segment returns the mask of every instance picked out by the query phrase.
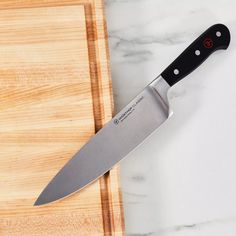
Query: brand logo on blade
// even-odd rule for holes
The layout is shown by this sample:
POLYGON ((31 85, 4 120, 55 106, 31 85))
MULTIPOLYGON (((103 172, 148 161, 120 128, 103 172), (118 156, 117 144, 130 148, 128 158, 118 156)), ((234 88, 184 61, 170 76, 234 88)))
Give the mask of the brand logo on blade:
POLYGON ((118 125, 119 124, 119 120, 117 119, 115 119, 114 122, 115 125, 118 125))
POLYGON ((128 107, 126 111, 119 115, 119 114, 117 115, 118 117, 114 119, 113 123, 116 125, 117 125, 122 122, 135 111, 136 106, 145 98, 142 96, 136 100, 137 101, 133 103, 133 104, 128 107))

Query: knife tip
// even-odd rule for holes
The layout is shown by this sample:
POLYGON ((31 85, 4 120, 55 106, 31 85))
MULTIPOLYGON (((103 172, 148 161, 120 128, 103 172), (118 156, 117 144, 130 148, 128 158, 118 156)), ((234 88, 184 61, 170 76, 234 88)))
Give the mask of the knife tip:
POLYGON ((45 205, 51 202, 52 201, 50 201, 47 199, 45 199, 43 194, 41 194, 37 199, 35 202, 33 206, 38 206, 45 205))
POLYGON ((45 194, 45 189, 39 196, 35 202, 33 206, 40 206, 49 204, 56 201, 60 199, 60 198, 57 199, 49 198, 47 194, 45 194))
POLYGON ((43 205, 43 204, 39 198, 35 201, 35 202, 33 206, 38 206, 43 205))

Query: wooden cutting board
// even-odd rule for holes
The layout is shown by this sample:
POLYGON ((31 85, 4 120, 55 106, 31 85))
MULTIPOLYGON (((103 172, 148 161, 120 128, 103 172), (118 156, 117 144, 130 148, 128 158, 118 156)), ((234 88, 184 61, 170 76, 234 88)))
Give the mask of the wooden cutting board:
POLYGON ((107 37, 102 0, 73 0, 69 1, 51 0, 0 1, 0 236, 39 236, 50 235, 65 236, 82 235, 124 235, 124 225, 119 180, 118 168, 115 168, 102 178, 80 192, 65 199, 46 206, 36 207, 32 206, 36 199, 45 186, 58 171, 86 141, 112 117, 112 99, 108 59, 107 37))

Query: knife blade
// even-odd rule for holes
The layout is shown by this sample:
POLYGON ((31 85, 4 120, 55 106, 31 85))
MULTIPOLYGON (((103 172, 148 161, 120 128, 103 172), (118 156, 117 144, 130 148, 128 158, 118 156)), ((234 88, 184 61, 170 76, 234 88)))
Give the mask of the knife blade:
POLYGON ((227 49, 230 42, 230 33, 227 27, 222 24, 217 24, 212 26, 208 29, 199 37, 172 63, 152 82, 126 106, 76 153, 72 158, 58 173, 49 183, 39 196, 34 205, 43 205, 61 199, 74 193, 82 189, 111 169, 116 164, 129 154, 133 150, 137 148, 142 142, 163 124, 172 114, 168 101, 167 94, 169 88, 185 77, 195 69, 211 54, 215 51, 221 49, 227 49))

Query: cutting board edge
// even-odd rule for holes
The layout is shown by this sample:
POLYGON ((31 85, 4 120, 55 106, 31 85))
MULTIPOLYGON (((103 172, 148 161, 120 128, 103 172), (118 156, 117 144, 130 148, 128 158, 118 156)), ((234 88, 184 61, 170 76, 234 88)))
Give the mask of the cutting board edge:
MULTIPOLYGON (((125 224, 124 219, 124 212, 122 202, 122 194, 120 186, 119 169, 118 165, 100 179, 101 193, 101 199, 107 199, 109 204, 106 203, 106 200, 102 202, 103 206, 103 210, 104 218, 107 218, 106 215, 109 215, 110 223, 104 221, 104 231, 108 233, 113 231, 113 235, 124 235, 125 224), (114 219, 115 215, 113 214, 114 212, 121 217, 118 219, 114 219), (118 185, 113 186, 115 182, 118 185), (106 194, 103 190, 105 185, 105 190, 106 194)), ((104 43, 105 46, 97 45, 97 49, 100 49, 98 53, 104 57, 107 63, 106 71, 103 71, 103 78, 101 75, 97 77, 101 83, 98 87, 101 95, 100 98, 104 98, 104 91, 109 93, 109 98, 110 104, 103 103, 105 102, 100 100, 100 104, 104 104, 102 110, 110 113, 108 114, 99 113, 103 117, 100 117, 101 124, 100 122, 96 127, 99 129, 106 123, 111 119, 114 114, 114 105, 111 76, 110 65, 109 60, 110 62, 107 25, 105 15, 105 9, 101 7, 103 19, 103 24, 99 26, 103 28, 102 30, 97 29, 97 33, 104 34, 102 35, 98 35, 98 38, 104 38, 104 40, 99 42, 100 44, 104 43), (104 82, 104 73, 106 73, 106 79, 104 82), (104 50, 101 53, 101 49, 106 49, 104 50), (107 90, 107 86, 110 88, 107 90), (109 110, 107 109, 109 105, 109 110)), ((102 0, 102 3, 104 7, 104 1, 102 0)))

